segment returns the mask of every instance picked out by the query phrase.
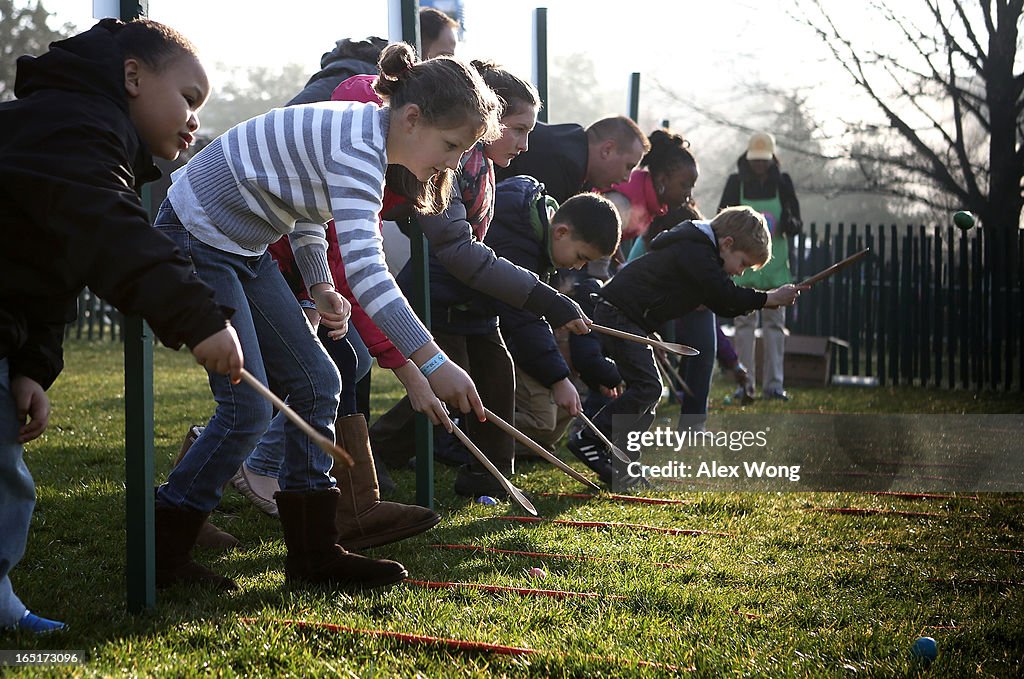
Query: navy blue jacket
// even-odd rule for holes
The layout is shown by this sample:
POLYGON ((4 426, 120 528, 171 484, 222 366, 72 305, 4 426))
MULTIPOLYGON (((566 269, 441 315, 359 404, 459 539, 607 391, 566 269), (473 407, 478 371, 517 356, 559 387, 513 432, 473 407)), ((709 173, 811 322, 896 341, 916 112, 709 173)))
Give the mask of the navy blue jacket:
POLYGON ((649 252, 624 267, 604 286, 599 295, 649 332, 654 332, 667 321, 677 319, 703 305, 720 316, 735 317, 763 307, 767 300, 767 293, 747 288, 737 287, 724 269, 717 244, 689 220, 658 235, 651 243, 649 252))
POLYGON ((339 84, 352 76, 362 74, 376 74, 379 70, 377 64, 381 52, 388 44, 386 39, 371 36, 361 40, 344 39, 336 41, 336 46, 333 50, 322 55, 321 62, 321 69, 309 79, 303 90, 288 102, 287 106, 309 103, 328 101, 339 84))
MULTIPOLYGON (((549 247, 550 228, 548 212, 553 206, 541 183, 529 176, 516 176, 500 182, 496 185, 495 214, 485 238, 485 244, 491 247, 496 254, 538 275, 541 279, 546 280, 554 270, 549 247)), ((550 324, 535 314, 490 298, 477 297, 473 305, 482 310, 489 308, 498 314, 501 332, 517 366, 539 382, 548 387, 570 375, 570 371, 557 345, 550 324)))
POLYGON ((544 185, 547 194, 561 204, 584 189, 589 152, 588 142, 585 130, 578 124, 570 123, 553 125, 538 123, 530 135, 530 145, 527 151, 514 158, 508 168, 495 168, 496 178, 500 181, 518 175, 529 175, 544 185))
MULTIPOLYGON (((615 362, 604 355, 598 333, 593 332, 585 334, 570 334, 569 339, 570 360, 573 368, 591 391, 596 391, 601 385, 610 389, 617 386, 623 381, 615 362)), ((598 279, 587 275, 582 272, 576 272, 582 276, 574 285, 571 295, 577 302, 588 317, 592 318, 595 305, 591 294, 599 293, 602 288, 602 282, 598 279)))

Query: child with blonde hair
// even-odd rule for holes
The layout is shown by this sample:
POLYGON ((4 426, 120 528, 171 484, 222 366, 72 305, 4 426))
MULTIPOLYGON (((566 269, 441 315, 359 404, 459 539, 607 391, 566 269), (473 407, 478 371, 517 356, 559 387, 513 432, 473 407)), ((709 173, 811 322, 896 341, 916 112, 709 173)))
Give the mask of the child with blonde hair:
MULTIPOLYGON (((771 236, 763 216, 744 206, 723 209, 712 221, 688 220, 658 235, 651 243, 649 252, 622 269, 597 293, 601 299, 594 311, 594 323, 641 335, 653 333, 666 322, 680 317, 702 305, 723 316, 735 316, 756 309, 794 304, 803 288, 790 284, 765 292, 736 287, 730 277, 742 274, 747 268, 759 268, 769 261, 771 254, 771 236)), ((605 354, 614 360, 625 383, 624 392, 596 413, 592 422, 624 451, 627 431, 646 431, 654 421, 654 411, 663 390, 652 347, 605 335, 601 339, 605 354), (626 423, 617 433, 612 430, 613 416, 621 416, 616 424, 626 423)), ((580 430, 569 439, 568 449, 597 473, 606 484, 613 484, 613 470, 610 453, 590 430, 580 430)))

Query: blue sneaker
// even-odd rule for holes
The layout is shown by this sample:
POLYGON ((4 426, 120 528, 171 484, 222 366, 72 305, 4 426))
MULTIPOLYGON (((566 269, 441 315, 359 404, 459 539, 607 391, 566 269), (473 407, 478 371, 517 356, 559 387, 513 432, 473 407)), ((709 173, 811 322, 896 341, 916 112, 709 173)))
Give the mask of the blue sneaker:
POLYGON ((25 614, 18 623, 18 629, 30 632, 36 634, 42 634, 64 630, 66 626, 64 623, 40 617, 27 610, 25 614))

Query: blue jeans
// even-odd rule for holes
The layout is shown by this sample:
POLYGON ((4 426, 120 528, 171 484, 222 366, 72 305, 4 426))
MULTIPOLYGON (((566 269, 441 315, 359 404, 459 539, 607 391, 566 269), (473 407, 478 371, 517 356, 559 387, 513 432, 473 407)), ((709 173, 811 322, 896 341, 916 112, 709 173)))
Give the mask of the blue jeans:
MULTIPOLYGON (((352 381, 351 389, 355 390, 355 384, 364 378, 371 370, 373 358, 371 356, 368 349, 354 326, 350 324, 348 332, 345 337, 351 347, 356 359, 355 370, 355 377, 352 381)), ((343 384, 343 388, 347 388, 348 384, 343 384)))
MULTIPOLYGON (((287 400, 297 414, 330 440, 334 441, 334 424, 339 407, 340 375, 315 335, 273 259, 267 253, 253 258, 231 254, 206 245, 190 236, 165 200, 157 216, 156 225, 191 260, 198 277, 214 290, 217 303, 235 309, 231 321, 242 347, 247 371, 287 400)), ((233 386, 226 376, 207 371, 210 385, 217 407, 206 428, 157 492, 157 503, 210 513, 219 503, 222 488, 253 449, 270 424, 272 407, 259 393, 243 382, 233 386)), ((289 421, 284 424, 284 456, 280 484, 283 490, 313 491, 331 488, 335 483, 328 473, 333 463, 329 455, 320 450, 301 430, 289 421)))
POLYGON ((0 535, 0 628, 16 625, 28 610, 14 592, 8 575, 23 556, 35 502, 35 488, 33 479, 23 459, 23 446, 17 442, 19 424, 14 399, 10 389, 9 361, 4 357, 0 361, 0 535))
MULTIPOLYGON (((342 385, 339 415, 356 414, 356 383, 369 371, 371 358, 367 349, 354 327, 350 325, 347 335, 339 340, 332 340, 327 334, 329 329, 322 325, 318 328, 318 337, 341 374, 342 385), (365 361, 360 357, 359 346, 365 356, 365 361), (361 373, 360 364, 366 367, 361 373)), ((279 478, 284 446, 286 418, 279 412, 272 420, 268 430, 260 439, 258 444, 245 461, 247 467, 260 475, 279 478)))
MULTIPOLYGON (((662 382, 655 361, 654 353, 650 346, 602 334, 600 339, 605 355, 614 360, 626 386, 622 394, 602 407, 592 418, 593 424, 622 449, 626 449, 625 438, 629 431, 646 431, 654 421, 656 408, 662 393, 662 382), (622 416, 618 423, 625 426, 613 436, 612 417, 622 416)), ((601 302, 595 307, 593 318, 595 323, 632 333, 647 336, 647 331, 638 326, 611 305, 601 302)), ((596 442, 596 437, 585 427, 582 431, 583 438, 596 442)))
POLYGON ((694 395, 684 394, 680 414, 697 416, 686 420, 700 425, 706 420, 709 394, 713 375, 717 350, 717 321, 714 313, 706 309, 688 313, 676 321, 676 334, 675 341, 693 347, 701 352, 698 356, 684 358, 681 367, 680 375, 694 395))

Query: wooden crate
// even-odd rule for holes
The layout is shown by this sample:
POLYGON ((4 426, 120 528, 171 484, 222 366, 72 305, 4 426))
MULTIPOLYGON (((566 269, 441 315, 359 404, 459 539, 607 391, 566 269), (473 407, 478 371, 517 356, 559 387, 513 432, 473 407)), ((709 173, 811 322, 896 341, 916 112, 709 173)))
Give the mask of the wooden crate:
MULTIPOLYGON (((784 383, 786 387, 825 387, 830 383, 832 354, 835 347, 848 348, 850 343, 835 337, 799 335, 787 333, 784 357, 784 383)), ((757 384, 762 385, 763 353, 761 339, 761 328, 755 331, 755 348, 757 368, 757 384)))

